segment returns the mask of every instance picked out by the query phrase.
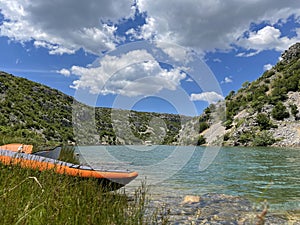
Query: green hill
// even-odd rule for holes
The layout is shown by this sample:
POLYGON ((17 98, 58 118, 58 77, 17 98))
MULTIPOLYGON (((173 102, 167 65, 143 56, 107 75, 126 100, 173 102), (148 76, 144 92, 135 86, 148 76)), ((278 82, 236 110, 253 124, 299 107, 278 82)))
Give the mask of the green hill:
POLYGON ((18 141, 26 143, 33 143, 37 145, 54 145, 54 144, 75 142, 79 144, 98 144, 102 143, 111 144, 142 144, 146 140, 150 140, 157 144, 170 144, 176 141, 176 137, 181 127, 181 121, 189 118, 187 117, 180 117, 179 115, 130 111, 105 108, 92 108, 76 102, 73 98, 59 91, 29 80, 11 75, 0 71, 0 144, 18 141), (73 107, 80 107, 76 112, 75 120, 72 116, 73 107), (95 124, 93 128, 93 121, 89 121, 91 111, 95 119, 95 124), (126 135, 121 135, 118 131, 126 132, 126 135), (112 122, 112 114, 115 118, 112 122))
POLYGON ((40 143, 42 144, 51 143, 73 141, 72 121, 71 106, 74 99, 58 91, 28 80, 23 78, 13 76, 4 72, 0 72, 0 126, 0 142, 3 143, 10 142, 12 139, 16 141, 18 140, 30 143, 40 143))
POLYGON ((252 82, 245 82, 240 90, 230 92, 224 101, 208 107, 201 116, 194 118, 171 114, 152 113, 103 108, 92 108, 77 102, 71 97, 66 95, 59 91, 31 81, 2 72, 0 74, 0 144, 14 142, 32 143, 36 145, 52 145, 62 143, 93 144, 143 144, 147 141, 152 141, 153 144, 172 144, 187 145, 206 144, 211 145, 220 144, 220 139, 224 145, 261 146, 273 145, 278 146, 300 146, 300 43, 296 43, 282 54, 282 59, 271 69, 267 71, 258 79, 252 82), (226 113, 220 111, 222 105, 226 104, 226 113), (213 118, 221 118, 221 122, 213 120, 213 118))
POLYGON ((282 60, 277 63, 273 68, 267 71, 258 79, 252 82, 245 82, 242 88, 235 93, 232 91, 226 98, 226 121, 222 124, 226 127, 225 144, 232 145, 244 145, 265 146, 269 145, 286 146, 298 146, 300 143, 299 129, 300 129, 299 117, 300 97, 300 42, 291 47, 282 54, 282 60))

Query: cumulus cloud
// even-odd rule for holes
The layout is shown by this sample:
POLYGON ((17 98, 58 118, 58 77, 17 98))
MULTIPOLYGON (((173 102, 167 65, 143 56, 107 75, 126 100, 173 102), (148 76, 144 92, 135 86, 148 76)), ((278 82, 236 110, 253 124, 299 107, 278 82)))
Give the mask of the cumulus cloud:
POLYGON ((188 0, 184 1, 180 0, 167 1, 163 0, 150 1, 146 0, 91 0, 87 1, 59 0, 46 1, 40 0, 35 1, 25 0, 14 1, 0 0, 1 10, 5 20, 0 26, 0 35, 5 36, 20 42, 34 41, 35 46, 48 48, 51 54, 73 53, 80 48, 95 54, 100 54, 101 51, 113 49, 125 37, 119 37, 116 33, 118 26, 124 19, 133 18, 136 8, 141 12, 145 12, 145 24, 138 27, 129 27, 126 35, 130 34, 136 39, 157 40, 174 43, 200 51, 227 50, 237 46, 256 50, 247 55, 252 55, 262 50, 271 48, 280 51, 299 39, 295 38, 282 37, 279 30, 272 26, 278 22, 284 24, 291 15, 295 15, 295 21, 300 19, 300 2, 292 0, 267 0, 261 1, 253 0, 245 1, 227 0, 225 5, 222 1, 212 0, 202 1, 188 0), (251 34, 247 38, 242 35, 249 30, 249 26, 254 23, 258 24, 267 21, 271 25, 251 34), (135 1, 136 7, 132 7, 135 1))
POLYGON ((254 51, 249 54, 239 55, 242 56, 252 56, 264 50, 268 50, 273 49, 280 51, 282 51, 286 49, 295 42, 300 41, 300 33, 298 29, 297 36, 295 37, 290 38, 288 37, 282 36, 281 31, 278 29, 271 26, 266 26, 256 32, 250 32, 249 36, 243 38, 238 41, 238 44, 248 50, 256 50, 254 51))
POLYGON ((178 62, 188 62, 190 57, 189 56, 190 51, 186 48, 184 48, 180 46, 166 42, 162 42, 158 41, 157 43, 156 41, 156 46, 166 53, 166 54, 174 60, 178 62))
POLYGON ((218 102, 220 100, 224 100, 224 97, 221 95, 213 91, 209 92, 205 92, 197 94, 193 93, 192 95, 191 93, 190 100, 193 101, 205 101, 209 103, 209 104, 218 102))
POLYGON ((133 0, 118 0, 114 1, 104 0, 76 1, 76 3, 72 0, 62 0, 42 1, 44 0, 30 1, 23 0, 17 1, 12 1, 0 0, 1 8, 1 12, 5 19, 0 27, 0 35, 9 37, 11 39, 21 42, 25 42, 33 40, 36 47, 44 47, 49 49, 50 54, 55 54, 72 53, 81 48, 89 52, 97 54, 104 50, 113 49, 118 39, 115 35, 116 27, 110 23, 116 23, 123 18, 128 18, 133 16, 132 8, 133 0))
MULTIPOLYGON (((227 0, 226 2, 215 0, 198 1, 194 0, 174 0, 170 1, 160 0, 153 1, 143 0, 91 0, 87 1, 61 0, 46 1, 42 0, 24 0, 14 1, 0 0, 2 14, 4 19, 0 25, 0 36, 5 36, 12 40, 23 43, 31 41, 36 48, 45 48, 49 50, 49 54, 72 54, 80 49, 101 56, 102 52, 112 50, 128 36, 133 40, 144 39, 152 41, 157 40, 161 49, 176 62, 188 60, 192 48, 202 54, 211 51, 220 50, 224 51, 243 48, 247 52, 240 52, 237 56, 251 56, 267 49, 273 49, 281 51, 300 39, 300 29, 296 29, 296 36, 292 37, 284 36, 275 24, 280 21, 283 27, 288 18, 293 15, 297 21, 300 17, 300 1, 290 0, 266 0, 262 1, 254 0, 245 1, 227 0), (130 18, 134 20, 135 12, 134 2, 137 9, 144 15, 145 23, 137 27, 128 27, 125 37, 118 33, 118 28, 130 18), (268 25, 256 31, 250 31, 250 24, 259 24, 263 22, 268 25), (185 47, 177 48, 174 44, 185 47)), ((186 76, 179 68, 167 69, 162 68, 152 56, 143 51, 137 52, 133 54, 128 53, 121 56, 104 56, 95 67, 82 67, 74 65, 70 68, 64 68, 56 72, 68 76, 72 74, 78 76, 72 87, 77 88, 87 88, 94 93, 109 94, 140 95, 152 92, 158 92, 163 89, 174 90, 186 76), (146 60, 140 61, 141 57, 146 60)), ((191 99, 196 100, 205 99, 205 94, 208 100, 212 101, 210 97, 220 98, 217 93, 205 92, 205 93, 191 95, 191 99)), ((222 82, 227 83, 232 82, 232 78, 228 77, 222 82)))
POLYGON ((264 65, 263 69, 265 70, 269 70, 274 66, 271 64, 267 64, 265 65, 264 65))
POLYGON ((71 72, 67 69, 63 68, 63 69, 56 71, 58 73, 63 75, 67 77, 71 75, 71 72))
MULTIPOLYGON (((232 44, 236 44, 237 40, 242 36, 244 32, 248 30, 251 23, 260 23, 267 20, 270 24, 286 20, 290 15, 295 15, 297 19, 300 15, 300 2, 289 0, 285 1, 277 0, 271 0, 259 1, 255 0, 249 1, 243 1, 229 0, 225 2, 213 0, 202 1, 188 0, 184 1, 180 0, 167 1, 163 0, 152 1, 144 0, 138 0, 137 3, 140 10, 145 11, 151 20, 142 27, 140 34, 145 38, 150 37, 150 31, 158 40, 174 42, 181 45, 204 51, 212 51, 216 49, 224 49, 222 50, 232 49, 232 44)), ((263 48, 263 45, 253 47, 263 48)))
POLYGON ((227 77, 225 77, 224 80, 221 81, 221 84, 228 83, 232 83, 233 81, 231 76, 227 77))
POLYGON ((126 96, 148 95, 157 93, 163 89, 174 90, 180 85, 180 81, 187 76, 178 68, 169 69, 169 70, 161 68, 158 62, 145 50, 135 50, 119 56, 113 56, 105 55, 99 62, 99 66, 91 68, 87 68, 76 66, 74 66, 70 69, 72 74, 79 76, 80 78, 74 82, 72 87, 76 89, 83 88, 88 88, 92 94, 120 94, 126 96))

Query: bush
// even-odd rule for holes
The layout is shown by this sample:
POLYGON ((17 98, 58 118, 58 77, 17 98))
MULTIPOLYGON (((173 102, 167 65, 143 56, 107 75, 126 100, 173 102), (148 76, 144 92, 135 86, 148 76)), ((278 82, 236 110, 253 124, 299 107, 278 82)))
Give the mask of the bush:
POLYGON ((257 134, 256 135, 253 140, 253 146, 268 146, 273 144, 274 142, 275 144, 275 140, 271 133, 270 133, 266 131, 263 131, 257 134))
POLYGON ((284 118, 288 118, 289 117, 289 113, 286 108, 283 104, 282 102, 278 102, 274 108, 273 109, 271 113, 273 118, 277 120, 284 120, 284 118))
POLYGON ((232 126, 232 119, 230 119, 226 120, 223 124, 224 125, 226 129, 230 129, 232 126))
POLYGON ((202 145, 206 143, 206 140, 204 136, 202 135, 200 135, 198 139, 197 143, 198 147, 200 145, 202 145))
POLYGON ((204 122, 200 122, 199 125, 199 133, 201 133, 205 130, 209 128, 209 127, 208 123, 204 122))
POLYGON ((247 131, 243 133, 239 136, 239 142, 243 144, 247 144, 247 143, 252 141, 253 140, 253 136, 251 132, 249 131, 247 131))
POLYGON ((273 125, 270 120, 269 116, 268 116, 264 113, 259 113, 258 115, 257 113, 256 122, 257 122, 259 127, 260 127, 260 130, 267 130, 271 128, 272 126, 273 128, 273 125))
POLYGON ((224 141, 228 141, 230 139, 230 135, 227 131, 227 133, 225 133, 223 139, 224 141))
POLYGON ((299 111, 298 110, 297 106, 294 104, 292 105, 290 105, 292 115, 296 118, 294 119, 297 119, 297 115, 299 111))

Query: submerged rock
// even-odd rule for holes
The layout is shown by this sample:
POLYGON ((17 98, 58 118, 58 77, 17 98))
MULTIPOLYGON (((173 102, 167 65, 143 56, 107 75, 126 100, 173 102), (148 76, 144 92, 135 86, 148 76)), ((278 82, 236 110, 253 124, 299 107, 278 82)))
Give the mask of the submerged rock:
POLYGON ((185 196, 183 201, 182 204, 192 203, 196 203, 200 202, 200 196, 186 195, 188 196, 185 196))
POLYGON ((268 211, 265 204, 258 208, 254 207, 253 203, 246 199, 241 197, 219 194, 204 194, 206 195, 198 196, 188 195, 184 197, 165 197, 151 200, 149 204, 150 209, 163 209, 163 213, 159 217, 158 224, 164 224, 162 221, 168 220, 169 224, 207 224, 222 225, 226 224, 245 225, 260 224, 264 219, 264 224, 275 225, 283 225, 287 224, 300 225, 300 218, 297 219, 293 218, 293 223, 290 222, 288 217, 275 215, 268 211), (262 219, 258 218, 262 214, 262 219))

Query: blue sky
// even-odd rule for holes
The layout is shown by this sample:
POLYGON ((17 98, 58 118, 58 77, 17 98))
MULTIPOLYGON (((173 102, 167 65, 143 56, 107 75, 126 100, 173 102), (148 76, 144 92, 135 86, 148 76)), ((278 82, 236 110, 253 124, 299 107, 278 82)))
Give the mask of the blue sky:
POLYGON ((213 0, 199 1, 191 0, 155 1, 135 0, 117 0, 113 1, 103 0, 75 1, 71 0, 35 1, 12 1, 0 0, 0 70, 44 84, 77 98, 91 105, 149 111, 178 113, 191 115, 200 114, 209 103, 220 100, 232 90, 238 90, 245 81, 252 81, 258 78, 266 69, 270 69, 280 58, 281 52, 300 40, 300 2, 289 0, 238 1, 230 0, 225 2, 213 0))

